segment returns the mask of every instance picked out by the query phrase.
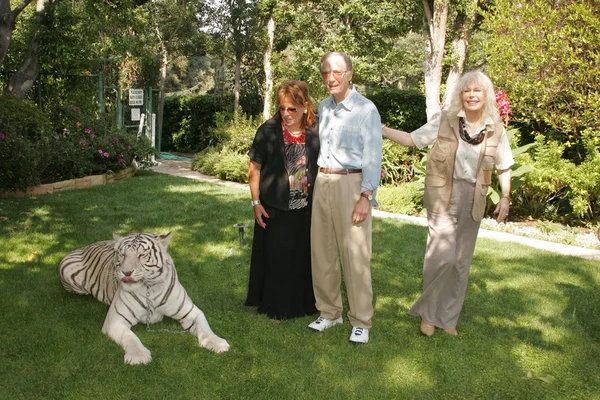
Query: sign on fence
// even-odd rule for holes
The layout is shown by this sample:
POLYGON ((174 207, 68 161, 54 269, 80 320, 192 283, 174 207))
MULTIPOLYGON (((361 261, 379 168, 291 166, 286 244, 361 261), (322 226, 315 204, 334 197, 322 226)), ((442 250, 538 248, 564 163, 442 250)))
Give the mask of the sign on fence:
POLYGON ((142 89, 129 89, 129 105, 132 106, 141 106, 143 105, 144 95, 144 90, 142 89))
POLYGON ((139 121, 140 119, 140 109, 138 108, 131 108, 131 121, 139 121))

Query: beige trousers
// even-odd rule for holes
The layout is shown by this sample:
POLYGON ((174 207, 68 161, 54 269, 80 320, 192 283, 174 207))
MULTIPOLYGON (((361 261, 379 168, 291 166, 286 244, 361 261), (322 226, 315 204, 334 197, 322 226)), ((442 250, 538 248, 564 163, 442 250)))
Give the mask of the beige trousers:
POLYGON ((423 269, 423 293, 408 312, 411 316, 419 316, 428 323, 444 329, 455 328, 463 305, 480 222, 474 221, 471 214, 475 184, 462 180, 454 180, 450 204, 448 209, 442 213, 428 213, 428 235, 426 251, 423 269))
POLYGON ((362 174, 358 173, 345 175, 318 173, 316 179, 313 195, 311 230, 311 254, 313 287, 316 300, 316 307, 320 312, 320 316, 329 319, 338 319, 342 314, 343 310, 341 290, 342 271, 348 299, 349 308, 348 317, 352 326, 366 328, 371 328, 373 312, 373 296, 370 263, 372 248, 372 220, 370 211, 366 220, 357 225, 352 224, 352 209, 359 199, 362 174))

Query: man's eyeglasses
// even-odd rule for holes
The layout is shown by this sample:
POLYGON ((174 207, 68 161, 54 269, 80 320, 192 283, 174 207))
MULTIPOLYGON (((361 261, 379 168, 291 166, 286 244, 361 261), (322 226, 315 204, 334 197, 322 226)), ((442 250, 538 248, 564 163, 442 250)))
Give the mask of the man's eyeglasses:
POLYGON ((339 79, 348 71, 323 71, 322 70, 321 75, 323 79, 328 79, 331 73, 333 75, 335 79, 339 79))
POLYGON ((279 111, 282 115, 286 110, 291 114, 295 114, 297 111, 297 107, 279 107, 279 111))

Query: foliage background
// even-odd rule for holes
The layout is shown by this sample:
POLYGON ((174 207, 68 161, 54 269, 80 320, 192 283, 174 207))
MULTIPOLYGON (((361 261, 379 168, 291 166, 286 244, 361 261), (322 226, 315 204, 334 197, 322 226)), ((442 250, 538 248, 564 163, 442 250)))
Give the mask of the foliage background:
MULTIPOLYGON (((31 5, 17 19, 6 60, 0 68, 0 87, 6 90, 8 79, 32 49, 32 39, 38 38, 40 76, 28 96, 50 119, 72 104, 90 119, 109 125, 118 120, 117 96, 130 88, 162 88, 167 99, 161 140, 166 151, 195 152, 223 151, 232 130, 216 120, 216 113, 226 112, 234 122, 233 104, 238 83, 241 107, 238 137, 246 137, 251 124, 261 115, 267 80, 264 68, 267 45, 267 23, 272 18, 276 25, 271 59, 274 85, 291 78, 308 81, 315 104, 327 95, 317 70, 321 56, 329 50, 345 51, 353 57, 355 85, 378 104, 385 122, 391 126, 411 130, 426 118, 418 95, 424 93, 423 67, 426 30, 430 28, 423 22, 427 4, 432 10, 449 6, 442 83, 449 77, 459 55, 455 46, 460 38, 468 38, 466 69, 477 68, 486 71, 511 102, 510 129, 518 128, 520 132, 515 149, 537 142, 537 147, 519 158, 520 165, 535 168, 513 192, 513 215, 592 227, 598 220, 600 205, 596 194, 600 185, 598 170, 598 110, 600 106, 600 79, 597 72, 600 61, 600 4, 598 0, 545 1, 485 0, 448 2, 435 0, 420 2, 404 0, 336 1, 274 0, 211 2, 200 0, 164 0, 160 2, 133 0, 93 2, 76 0, 48 2, 42 19, 36 22, 31 5), (472 24, 463 29, 470 12, 474 11, 472 24), (103 98, 105 107, 100 107, 99 97, 103 98)), ((386 185, 401 185, 418 177, 418 172, 425 153, 385 145, 386 185)), ((236 176, 243 181, 243 152, 233 150, 220 160, 231 159, 232 166, 223 166, 222 176, 236 176)), ((39 166, 52 156, 48 154, 20 160, 39 166)), ((30 152, 50 138, 44 138, 38 143, 12 143, 30 152)), ((29 176, 28 168, 10 174, 29 176)))

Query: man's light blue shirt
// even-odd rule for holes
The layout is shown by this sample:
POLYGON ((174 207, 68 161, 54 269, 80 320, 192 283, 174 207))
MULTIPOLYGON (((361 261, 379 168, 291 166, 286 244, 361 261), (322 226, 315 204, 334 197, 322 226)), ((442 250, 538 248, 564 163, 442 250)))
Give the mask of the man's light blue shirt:
POLYGON ((361 192, 373 191, 373 204, 376 205, 375 199, 376 191, 380 181, 382 154, 382 131, 380 115, 375 105, 369 100, 352 88, 351 93, 341 102, 336 104, 332 95, 328 97, 320 103, 318 111, 320 147, 318 162, 319 167, 330 168, 357 168, 362 169, 362 175, 361 192))

